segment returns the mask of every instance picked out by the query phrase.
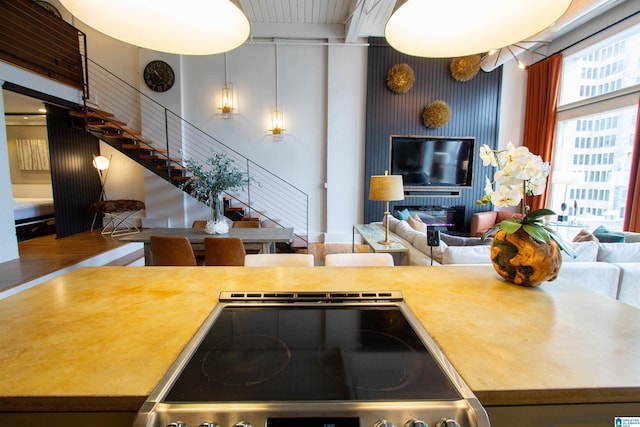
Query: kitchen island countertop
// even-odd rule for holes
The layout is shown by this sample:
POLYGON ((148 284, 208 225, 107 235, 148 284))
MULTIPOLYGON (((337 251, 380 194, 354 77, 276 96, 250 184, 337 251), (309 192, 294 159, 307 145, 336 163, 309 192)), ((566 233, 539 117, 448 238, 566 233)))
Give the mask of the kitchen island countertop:
POLYGON ((640 403, 640 310, 559 279, 536 288, 522 288, 505 282, 488 266, 458 266, 454 267, 302 268, 267 268, 257 269, 232 267, 93 267, 79 269, 0 301, 0 365, 3 369, 0 384, 0 412, 85 411, 136 411, 214 307, 220 291, 317 290, 401 290, 408 304, 484 406, 640 403))

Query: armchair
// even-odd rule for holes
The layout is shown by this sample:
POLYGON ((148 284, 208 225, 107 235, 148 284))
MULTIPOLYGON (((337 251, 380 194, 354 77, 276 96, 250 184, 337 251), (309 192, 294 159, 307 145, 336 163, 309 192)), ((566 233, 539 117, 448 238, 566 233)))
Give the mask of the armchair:
POLYGON ((505 219, 510 218, 517 217, 521 214, 505 211, 485 211, 474 213, 471 218, 470 229, 470 237, 478 237, 495 225, 505 219))

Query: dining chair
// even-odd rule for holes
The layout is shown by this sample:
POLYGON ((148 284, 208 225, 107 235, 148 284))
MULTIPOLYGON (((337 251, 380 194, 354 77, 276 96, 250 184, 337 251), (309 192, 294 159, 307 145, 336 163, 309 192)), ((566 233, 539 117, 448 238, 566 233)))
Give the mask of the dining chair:
POLYGON ((275 254, 249 254, 245 256, 244 265, 248 267, 281 266, 314 266, 314 258, 312 254, 282 253, 275 254))
POLYGON ((190 242, 186 237, 162 236, 150 236, 150 244, 152 256, 152 265, 157 266, 195 266, 197 265, 194 253, 190 242))
POLYGON ((238 221, 233 221, 232 228, 261 228, 261 224, 259 220, 242 220, 238 221))
POLYGON ((325 266, 330 267, 363 266, 394 266, 394 263, 392 255, 388 253, 341 253, 337 254, 327 254, 325 258, 325 266))
POLYGON ((194 220, 192 224, 192 228, 205 228, 206 226, 207 221, 205 220, 194 220))
POLYGON ((244 264, 246 252, 242 240, 236 237, 206 237, 204 240, 204 265, 209 266, 243 266, 244 264))

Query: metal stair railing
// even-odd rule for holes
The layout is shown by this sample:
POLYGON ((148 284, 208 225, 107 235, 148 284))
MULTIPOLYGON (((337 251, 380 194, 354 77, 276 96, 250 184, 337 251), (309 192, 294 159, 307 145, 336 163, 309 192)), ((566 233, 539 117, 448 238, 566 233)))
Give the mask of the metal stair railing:
MULTIPOLYGON (((237 167, 249 173, 253 180, 244 189, 229 195, 237 204, 245 205, 249 216, 260 216, 263 221, 268 221, 274 226, 294 228, 294 234, 306 245, 308 238, 308 195, 298 188, 238 152, 186 120, 143 93, 130 84, 90 59, 86 59, 91 95, 85 100, 87 108, 94 108, 113 113, 116 119, 126 123, 127 129, 144 130, 143 137, 152 141, 151 145, 166 149, 166 156, 176 160, 168 163, 183 165, 184 156, 202 162, 214 153, 224 153, 234 160, 237 167)), ((174 179, 175 172, 168 170, 152 170, 177 187, 181 182, 174 179)), ((136 160, 142 165, 151 170, 149 163, 136 160)), ((131 158, 137 160, 131 154, 119 149, 131 158)))

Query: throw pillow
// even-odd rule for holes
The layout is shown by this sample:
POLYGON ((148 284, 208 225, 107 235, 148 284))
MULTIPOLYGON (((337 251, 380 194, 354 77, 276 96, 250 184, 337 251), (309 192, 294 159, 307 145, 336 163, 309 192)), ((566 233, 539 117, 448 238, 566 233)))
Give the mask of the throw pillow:
POLYGON ((599 241, 597 237, 591 233, 584 229, 582 229, 572 240, 572 242, 584 242, 593 241, 597 242, 599 241))
POLYGON ((469 246, 486 245, 490 245, 492 239, 485 239, 484 241, 478 237, 465 237, 450 235, 445 233, 441 233, 440 238, 449 246, 469 246))
POLYGON ((623 234, 613 232, 607 229, 602 225, 595 229, 593 233, 597 238, 600 242, 613 243, 621 243, 625 242, 625 238, 623 234))
POLYGON ((444 252, 442 263, 444 265, 459 264, 491 264, 491 247, 484 245, 480 246, 470 246, 466 247, 460 246, 447 246, 444 252))
POLYGON ((407 220, 408 224, 412 227, 411 228, 419 232, 426 234, 427 227, 426 225, 420 218, 416 213, 414 216, 410 216, 407 220))
POLYGON ((400 211, 396 210, 395 212, 395 216, 399 219, 401 220, 405 220, 405 221, 410 217, 410 213, 408 209, 406 208, 400 211))

